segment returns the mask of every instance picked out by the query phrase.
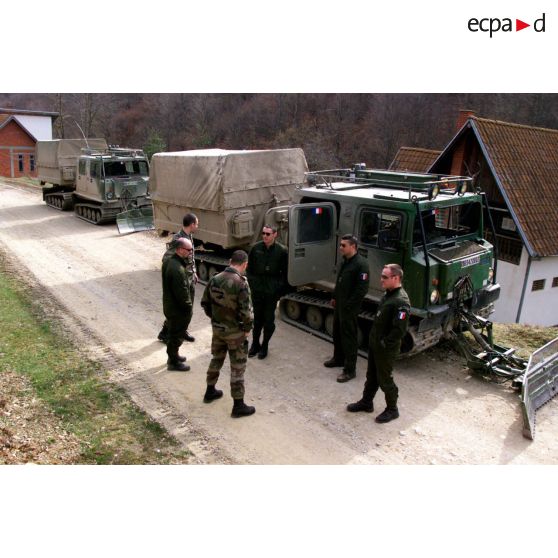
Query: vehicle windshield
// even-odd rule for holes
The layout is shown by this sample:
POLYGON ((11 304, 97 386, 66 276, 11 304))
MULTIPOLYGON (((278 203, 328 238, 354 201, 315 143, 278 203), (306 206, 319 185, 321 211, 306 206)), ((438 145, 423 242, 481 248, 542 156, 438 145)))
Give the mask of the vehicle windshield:
MULTIPOLYGON (((480 230, 481 214, 481 205, 477 202, 441 208, 436 208, 425 210, 421 212, 427 244, 437 243, 478 232, 480 230)), ((421 230, 418 215, 415 219, 413 235, 413 244, 416 245, 422 243, 421 230)))
POLYGON ((104 164, 105 177, 117 177, 134 175, 147 176, 149 173, 146 161, 105 161, 104 164))

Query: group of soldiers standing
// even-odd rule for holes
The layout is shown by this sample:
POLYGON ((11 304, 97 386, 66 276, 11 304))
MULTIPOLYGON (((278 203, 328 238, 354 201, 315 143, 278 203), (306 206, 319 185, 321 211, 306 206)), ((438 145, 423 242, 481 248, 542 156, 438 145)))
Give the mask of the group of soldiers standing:
MULTIPOLYGON (((228 352, 230 361, 230 390, 234 401, 231 417, 250 416, 256 408, 245 403, 244 374, 248 357, 265 359, 268 355, 270 341, 275 329, 275 314, 278 300, 288 290, 287 273, 287 250, 276 241, 277 229, 265 224, 262 229, 262 239, 253 246, 248 254, 242 250, 234 251, 225 270, 211 277, 204 290, 201 305, 212 324, 211 360, 207 372, 204 402, 209 403, 222 397, 223 391, 215 388, 228 352), (253 335, 250 349, 248 340, 251 330, 253 335)), ((380 302, 370 333, 367 371, 362 398, 346 407, 349 412, 373 412, 373 398, 380 388, 385 394, 386 408, 375 420, 381 424, 399 417, 397 405, 398 389, 393 378, 393 366, 409 323, 410 301, 402 286, 403 272, 398 264, 388 264, 383 268, 380 280, 385 293, 380 302)), ((193 234, 198 228, 198 218, 190 212, 184 217, 182 230, 173 236, 163 257, 162 277, 163 289, 163 308, 166 320, 158 338, 167 344, 167 370, 189 371, 190 367, 178 352, 183 341, 195 341, 187 330, 191 319, 197 279, 194 256, 193 234)), ((339 248, 342 258, 331 303, 334 308, 334 324, 333 329, 334 355, 323 364, 328 368, 343 367, 337 381, 343 383, 355 378, 358 347, 357 318, 369 285, 368 263, 358 252, 358 241, 353 235, 343 235, 339 248)))

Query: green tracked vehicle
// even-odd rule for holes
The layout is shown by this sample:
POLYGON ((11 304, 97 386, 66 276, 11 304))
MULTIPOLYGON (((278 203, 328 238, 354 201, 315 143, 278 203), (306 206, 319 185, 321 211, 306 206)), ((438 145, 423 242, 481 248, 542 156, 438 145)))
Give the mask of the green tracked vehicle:
POLYGON ((307 173, 307 183, 295 192, 293 206, 274 208, 268 212, 268 220, 277 223, 281 237, 289 249, 289 284, 298 289, 282 299, 280 309, 284 320, 321 337, 331 339, 333 327, 333 312, 330 301, 340 257, 338 251, 339 240, 343 234, 354 234, 359 241, 359 253, 368 260, 370 271, 370 287, 359 317, 359 343, 362 355, 366 354, 368 334, 381 296, 380 273, 386 263, 399 263, 405 271, 404 286, 412 302, 412 312, 409 330, 402 343, 402 356, 415 354, 434 345, 458 326, 460 317, 459 307, 464 304, 473 314, 488 317, 501 289, 495 281, 493 246, 483 238, 483 203, 481 194, 469 192, 471 178, 412 174, 366 170, 363 164, 351 169, 340 169, 307 173))
POLYGON ((149 193, 149 162, 142 150, 107 146, 105 139, 62 139, 60 140, 39 141, 37 145, 38 159, 38 175, 42 186, 50 182, 51 186, 43 187, 43 198, 47 205, 60 210, 73 210, 78 217, 91 223, 98 225, 116 221, 120 232, 128 232, 153 228, 153 213, 149 193))

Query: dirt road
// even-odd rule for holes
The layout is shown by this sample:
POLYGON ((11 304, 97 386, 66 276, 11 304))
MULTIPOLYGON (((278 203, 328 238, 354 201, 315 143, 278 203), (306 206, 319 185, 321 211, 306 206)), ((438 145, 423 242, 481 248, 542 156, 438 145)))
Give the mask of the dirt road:
MULTIPOLYGON (((503 386, 494 385, 470 376, 457 355, 436 350, 399 363, 395 377, 400 389, 400 419, 386 425, 377 425, 370 414, 348 414, 344 406, 360 397, 365 371, 365 359, 359 358, 356 380, 342 385, 334 381, 338 371, 324 368, 321 362, 331 355, 332 345, 279 322, 267 360, 250 359, 246 375, 246 401, 258 410, 253 417, 237 420, 229 418, 232 404, 228 389, 228 364, 219 383, 226 396, 208 406, 202 402, 210 348, 211 328, 199 305, 203 287, 198 284, 191 332, 197 341, 184 347, 192 371, 185 373, 167 372, 165 347, 155 339, 162 321, 160 274, 160 262, 165 240, 150 232, 119 236, 115 225, 93 226, 78 219, 70 212, 60 212, 45 206, 37 189, 5 183, 0 180, 0 250, 6 254, 15 275, 35 289, 37 300, 47 313, 58 315, 87 354, 102 362, 116 382, 125 388, 137 404, 162 424, 195 454, 197 463, 324 464, 366 463, 373 464, 455 464, 558 463, 558 400, 553 400, 538 412, 536 442, 531 442, 521 437, 522 422, 517 392, 503 386)), ((377 411, 383 410, 383 399, 377 396, 377 411)))

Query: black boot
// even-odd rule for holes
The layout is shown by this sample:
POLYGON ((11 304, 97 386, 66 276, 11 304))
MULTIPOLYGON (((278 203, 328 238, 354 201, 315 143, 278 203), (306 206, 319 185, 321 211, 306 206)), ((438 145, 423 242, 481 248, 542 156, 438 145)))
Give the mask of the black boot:
POLYGON ((264 340, 258 353, 258 359, 264 359, 267 357, 268 353, 268 342, 264 340))
POLYGON ((273 334, 274 328, 270 332, 268 329, 267 333, 264 328, 264 335, 262 344, 259 352, 258 353, 258 359, 264 359, 267 357, 268 353, 268 348, 269 342, 273 334))
POLYGON ((254 339, 249 349, 248 353, 248 357, 251 358, 258 354, 261 348, 261 346, 259 342, 259 340, 254 339))
POLYGON ((376 417, 375 421, 379 423, 386 423, 398 418, 399 414, 397 407, 393 407, 391 408, 387 407, 381 414, 376 417))
POLYGON ((204 403, 209 403, 213 401, 214 400, 221 398, 223 394, 223 391, 221 390, 216 389, 214 385, 208 385, 203 399, 204 403))
POLYGON ((168 330, 165 329, 167 328, 162 328, 157 337, 158 340, 166 344, 168 341, 168 330))
POLYGON ((187 357, 179 355, 176 358, 178 362, 186 362, 187 358, 187 357))
POLYGON ((352 403, 347 406, 347 411, 352 412, 365 412, 370 413, 374 410, 372 401, 365 401, 364 399, 360 399, 358 402, 352 403))
POLYGON ((190 370, 190 366, 176 359, 172 360, 169 359, 167 362, 167 370, 170 371, 188 371, 190 370))
POLYGON ((255 413, 255 406, 249 406, 245 404, 243 399, 234 399, 234 403, 231 415, 232 417, 237 418, 251 415, 255 413))

